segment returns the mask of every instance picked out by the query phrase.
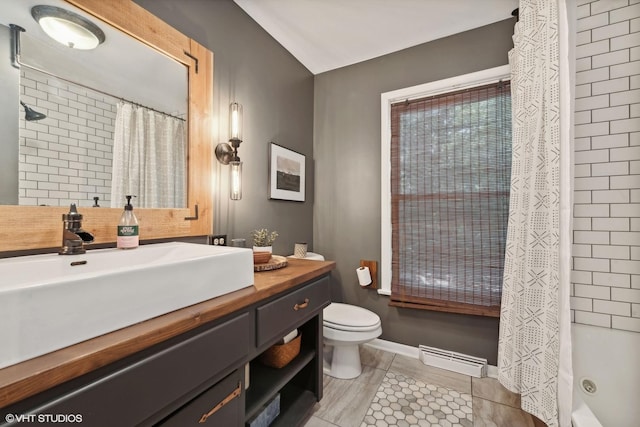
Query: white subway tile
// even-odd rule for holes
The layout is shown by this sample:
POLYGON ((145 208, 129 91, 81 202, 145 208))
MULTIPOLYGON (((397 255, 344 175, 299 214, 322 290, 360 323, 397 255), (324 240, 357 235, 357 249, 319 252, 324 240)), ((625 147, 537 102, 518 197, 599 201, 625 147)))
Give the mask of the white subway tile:
POLYGON ((638 245, 640 242, 640 232, 611 232, 610 235, 612 245, 638 245))
POLYGON ((631 316, 631 304, 624 302, 610 301, 595 299, 593 301, 593 311, 595 312, 615 315, 622 316, 631 316))
MULTIPOLYGON (((576 85, 602 81, 609 80, 610 76, 609 67, 604 67, 585 71, 581 71, 576 73, 576 85)), ((616 77, 621 77, 620 75, 616 77)))
POLYGON ((574 288, 575 296, 578 297, 593 298, 609 300, 611 293, 611 288, 607 287, 599 286, 587 285, 579 284, 575 284, 575 290, 574 288))
MULTIPOLYGON (((611 163, 594 163, 589 165, 591 168, 591 176, 601 176, 624 175, 629 175, 629 162, 613 162, 611 163)), ((576 168, 580 165, 576 165, 576 168)), ((578 176, 577 174, 574 176, 578 176)))
POLYGON ((571 309, 585 311, 593 311, 593 299, 589 298, 575 297, 570 297, 570 305, 571 309))
POLYGON ((601 272, 594 272, 592 278, 592 285, 626 288, 630 288, 630 275, 626 274, 611 273, 601 272))
POLYGON ((612 93, 610 95, 610 105, 612 106, 634 104, 632 103, 637 103, 640 98, 640 89, 632 89, 634 90, 612 93))
POLYGON ((78 190, 78 185, 72 184, 61 184, 60 186, 60 190, 66 191, 69 192, 77 192, 78 190))
POLYGON ((638 104, 633 104, 629 106, 630 108, 630 117, 640 117, 640 103, 636 103, 638 104))
POLYGON ((599 0, 591 3, 591 13, 596 14, 613 10, 628 6, 628 0, 599 0))
POLYGON ((573 266, 574 270, 588 271, 595 272, 612 272, 610 264, 613 260, 602 258, 585 258, 573 257, 573 266))
MULTIPOLYGON (((630 227, 630 223, 628 218, 592 218, 592 231, 629 231, 630 227)), ((628 259, 628 255, 624 258, 628 259)))
MULTIPOLYGON (((624 64, 612 65, 610 67, 610 76, 613 80, 613 78, 618 78, 626 76, 636 75, 640 73, 640 61, 629 62, 624 64)), ((639 32, 635 34, 640 34, 639 32)))
POLYGON ((611 326, 611 316, 605 314, 588 312, 584 311, 575 311, 575 323, 610 328, 611 326))
POLYGON ((591 16, 579 19, 577 23, 577 28, 576 26, 577 31, 583 31, 604 26, 609 24, 609 17, 608 13, 601 13, 599 14, 591 15, 591 16))
POLYGON ((590 204, 591 202, 591 191, 586 190, 588 191, 574 191, 574 204, 590 204))
MULTIPOLYGON (((611 265, 610 266, 611 270, 609 271, 616 273, 640 274, 640 261, 630 260, 625 260, 611 259, 610 261, 611 265)), ((640 233, 635 233, 639 235, 640 233)))
POLYGON ((635 332, 640 332, 640 319, 631 317, 612 316, 612 328, 617 329, 625 330, 635 332))
POLYGON ((630 146, 640 146, 640 132, 634 132, 629 134, 630 146))
POLYGON ((574 231, 574 238, 572 242, 580 244, 602 244, 607 245, 610 243, 609 232, 597 231, 574 231))
MULTIPOLYGON (((576 99, 587 97, 591 96, 591 88, 592 84, 586 83, 588 84, 577 85, 575 89, 575 95, 576 99)), ((595 84, 599 84, 604 82, 600 82, 598 83, 593 83, 595 84)), ((638 85, 640 88, 640 81, 638 85)))
POLYGON ((640 146, 633 146, 635 147, 620 148, 610 149, 610 161, 620 161, 638 159, 640 158, 640 146))
POLYGON ((591 146, 594 150, 601 149, 610 148, 629 147, 629 134, 616 134, 614 135, 606 135, 594 137, 591 138, 591 146))
POLYGON ((587 152, 591 150, 591 137, 582 137, 578 138, 574 138, 574 151, 577 152, 587 152))
POLYGON ((640 318, 640 304, 632 304, 632 317, 639 318, 640 318))
POLYGON ((612 204, 629 203, 629 192, 626 190, 599 190, 597 191, 593 191, 592 196, 593 203, 607 203, 612 204))
POLYGON ((574 217, 587 217, 591 218, 596 217, 609 217, 610 215, 609 204, 574 204, 574 217))
POLYGON ((636 189, 640 188, 640 175, 629 175, 625 176, 620 176, 610 177, 610 189, 636 189))
MULTIPOLYGON (((640 16, 640 4, 635 4, 627 7, 622 8, 613 10, 609 13, 610 21, 612 23, 628 20, 633 17, 637 17, 640 16)), ((631 4, 638 3, 631 0, 631 4)))
MULTIPOLYGON (((591 110, 586 110, 588 111, 584 111, 576 112, 574 115, 574 124, 582 124, 591 123, 591 110)), ((616 107, 619 108, 627 108, 625 107, 616 107)))
POLYGON ((583 58, 580 58, 576 60, 576 72, 589 70, 592 68, 591 63, 591 57, 587 57, 583 58))
POLYGON ((592 245, 584 244, 573 244, 572 247, 572 256, 585 258, 592 257, 592 250, 591 252, 592 245))
POLYGON ((631 199, 631 203, 640 203, 640 190, 638 189, 632 189, 631 191, 630 189, 631 199))
POLYGON ((592 245, 592 257, 595 258, 618 259, 619 260, 630 260, 630 250, 629 246, 625 246, 601 245, 592 245))
POLYGON ((591 86, 593 95, 598 95, 611 93, 624 91, 628 91, 630 87, 629 77, 625 77, 599 82, 592 83, 591 86))
POLYGON ((615 301, 620 301, 636 303, 640 303, 640 289, 611 288, 611 299, 615 301))
POLYGON ((602 27, 596 28, 592 30, 592 41, 596 41, 615 37, 629 34, 630 28, 629 21, 623 21, 602 27))
POLYGON ((631 278, 631 288, 640 290, 640 275, 632 275, 631 278))
MULTIPOLYGON (((592 164, 586 163, 588 164, 579 164, 575 165, 574 170, 574 177, 590 177, 591 175, 591 168, 592 164)), ((604 175, 609 175, 607 174, 601 174, 604 175)))
MULTIPOLYGON (((571 281, 574 285, 574 288, 576 283, 577 284, 581 284, 590 285, 592 282, 592 274, 595 274, 594 273, 587 271, 582 271, 572 270, 571 273, 571 281)), ((574 290, 575 293, 575 288, 574 290)))
MULTIPOLYGON (((630 218, 631 223, 630 227, 630 231, 640 231, 640 217, 636 217, 638 218, 630 218)), ((631 247, 631 259, 640 259, 640 246, 634 246, 636 247, 631 247)))
POLYGON ((618 204, 610 204, 610 211, 611 217, 637 217, 640 210, 640 203, 622 203, 618 204))
MULTIPOLYGON (((596 69, 597 68, 610 66, 615 65, 625 64, 629 62, 630 58, 630 52, 628 48, 598 55, 592 57, 592 68, 596 69)), ((613 70, 611 73, 613 79, 613 70)))
POLYGON ((640 118, 630 118, 632 119, 614 120, 610 121, 610 132, 613 134, 621 133, 640 132, 640 118))
MULTIPOLYGON (((604 190, 609 188, 609 177, 587 177, 585 178, 574 178, 574 190, 604 190)), ((611 203, 609 202, 598 202, 594 199, 594 203, 611 203)))
POLYGON ((609 150, 604 149, 602 150, 597 150, 583 151, 576 153, 574 158, 575 164, 585 164, 600 163, 604 163, 609 161, 609 150))
POLYGON ((595 122, 612 121, 624 119, 629 119, 630 113, 628 105, 622 105, 620 106, 612 107, 600 109, 592 110, 592 121, 595 122))
POLYGON ((581 20, 579 19, 586 18, 590 16, 591 16, 591 5, 589 4, 583 4, 585 5, 581 5, 577 6, 576 11, 576 19, 581 20))

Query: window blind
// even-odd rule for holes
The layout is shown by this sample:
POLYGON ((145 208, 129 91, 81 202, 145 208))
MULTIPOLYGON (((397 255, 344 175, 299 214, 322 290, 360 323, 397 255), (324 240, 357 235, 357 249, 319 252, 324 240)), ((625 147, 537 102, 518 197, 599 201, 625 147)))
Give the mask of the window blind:
POLYGON ((509 81, 492 84, 391 105, 391 181, 392 265, 391 305, 492 316, 499 316, 509 201, 511 166, 511 102, 509 81))

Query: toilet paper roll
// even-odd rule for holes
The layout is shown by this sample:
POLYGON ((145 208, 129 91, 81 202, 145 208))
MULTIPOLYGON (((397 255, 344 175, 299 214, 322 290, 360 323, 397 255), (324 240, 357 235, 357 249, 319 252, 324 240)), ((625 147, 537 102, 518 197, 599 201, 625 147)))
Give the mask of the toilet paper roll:
POLYGON ((372 281, 369 268, 367 267, 358 267, 360 268, 356 269, 357 274, 359 283, 362 287, 370 285, 372 281))

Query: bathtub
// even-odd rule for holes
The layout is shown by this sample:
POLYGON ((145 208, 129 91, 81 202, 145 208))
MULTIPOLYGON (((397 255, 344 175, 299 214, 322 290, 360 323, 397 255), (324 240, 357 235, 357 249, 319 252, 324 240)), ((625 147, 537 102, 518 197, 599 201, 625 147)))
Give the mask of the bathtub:
POLYGON ((639 360, 640 350, 640 333, 631 332, 578 324, 572 324, 572 342, 574 389, 572 423, 574 427, 637 427, 640 419, 640 364, 639 360))

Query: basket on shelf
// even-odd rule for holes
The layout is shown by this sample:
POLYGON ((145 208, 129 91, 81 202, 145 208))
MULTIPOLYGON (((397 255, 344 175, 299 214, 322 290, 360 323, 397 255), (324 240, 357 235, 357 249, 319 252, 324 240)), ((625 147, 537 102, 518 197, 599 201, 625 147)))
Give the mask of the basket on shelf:
POLYGON ((286 344, 277 344, 272 346, 260 355, 260 360, 264 365, 276 368, 281 368, 285 366, 289 363, 299 354, 301 345, 301 334, 298 334, 298 336, 286 344))

